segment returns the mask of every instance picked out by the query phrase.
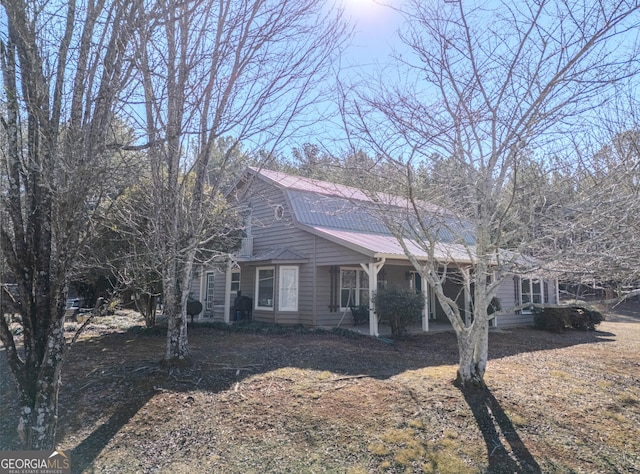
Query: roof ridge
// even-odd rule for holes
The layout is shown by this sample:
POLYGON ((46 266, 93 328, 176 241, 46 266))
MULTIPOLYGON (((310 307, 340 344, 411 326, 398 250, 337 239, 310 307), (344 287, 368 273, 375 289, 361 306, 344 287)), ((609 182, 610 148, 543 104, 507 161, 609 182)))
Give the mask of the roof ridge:
POLYGON ((363 201, 375 201, 362 188, 358 188, 354 186, 346 185, 323 180, 296 175, 280 171, 270 170, 265 168, 249 167, 249 169, 259 176, 285 189, 291 189, 301 191, 312 192, 363 201))

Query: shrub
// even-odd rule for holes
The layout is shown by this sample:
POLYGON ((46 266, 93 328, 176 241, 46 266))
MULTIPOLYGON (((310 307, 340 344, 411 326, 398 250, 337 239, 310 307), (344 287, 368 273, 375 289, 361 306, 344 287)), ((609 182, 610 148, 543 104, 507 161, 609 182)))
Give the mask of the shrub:
POLYGON ((570 323, 569 313, 570 309, 568 308, 545 308, 542 310, 534 310, 534 328, 544 330, 555 332, 560 332, 566 327, 568 327, 570 323))
POLYGON ((397 336, 403 334, 410 323, 420 321, 425 304, 424 298, 422 294, 418 294, 413 290, 408 288, 390 287, 391 288, 381 289, 376 292, 375 299, 376 312, 380 318, 386 321, 391 327, 392 335, 397 336))
POLYGON ((602 313, 594 308, 573 307, 570 316, 571 326, 577 329, 588 330, 595 330, 595 326, 601 323, 604 319, 602 313))
POLYGON ((594 308, 578 306, 568 306, 561 308, 546 308, 536 311, 534 317, 534 327, 538 329, 559 332, 567 328, 572 328, 584 330, 594 330, 596 325, 600 324, 604 319, 604 315, 594 308))
POLYGON ((490 315, 495 313, 501 310, 502 308, 500 299, 494 296, 491 300, 487 308, 487 314, 490 315))

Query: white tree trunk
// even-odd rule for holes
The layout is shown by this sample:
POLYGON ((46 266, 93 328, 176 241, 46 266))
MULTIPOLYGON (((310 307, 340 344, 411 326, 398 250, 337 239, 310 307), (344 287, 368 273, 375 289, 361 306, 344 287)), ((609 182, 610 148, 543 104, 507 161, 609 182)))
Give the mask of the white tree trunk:
POLYGON ((183 365, 191 363, 191 355, 188 342, 188 316, 186 310, 190 292, 190 287, 193 271, 193 261, 195 257, 195 252, 193 249, 186 258, 186 262, 181 268, 177 269, 170 265, 175 271, 167 271, 164 283, 165 292, 167 296, 165 312, 168 318, 167 345, 164 362, 170 365, 183 365))
POLYGON ((165 312, 168 320, 167 343, 164 363, 171 365, 189 364, 191 360, 191 356, 188 343, 187 327, 186 303, 182 305, 182 296, 178 293, 176 272, 168 269, 164 278, 165 312))
POLYGON ((469 386, 483 386, 488 356, 488 321, 476 318, 471 326, 460 332, 456 332, 458 342, 459 356, 459 367, 457 373, 457 383, 464 387, 469 386))
POLYGON ((26 448, 30 450, 49 450, 54 449, 55 436, 58 416, 58 393, 60 385, 60 377, 65 347, 64 330, 64 316, 53 325, 47 340, 47 346, 37 380, 35 394, 21 393, 22 404, 18 427, 18 433, 26 448))

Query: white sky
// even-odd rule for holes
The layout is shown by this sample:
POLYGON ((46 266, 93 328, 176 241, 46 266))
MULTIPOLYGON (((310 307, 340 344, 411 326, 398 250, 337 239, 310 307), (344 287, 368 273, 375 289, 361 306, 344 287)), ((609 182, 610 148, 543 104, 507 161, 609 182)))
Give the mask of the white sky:
POLYGON ((368 66, 377 62, 381 63, 386 62, 394 46, 399 44, 395 33, 401 22, 401 17, 399 13, 387 5, 399 5, 400 0, 341 0, 345 13, 345 18, 354 25, 355 31, 353 40, 343 59, 343 66, 368 66))
MULTIPOLYGON (((340 77, 344 84, 349 85, 377 77, 380 69, 389 61, 393 49, 401 49, 402 45, 398 39, 396 32, 402 21, 401 15, 387 5, 400 6, 403 0, 335 0, 334 7, 338 6, 344 9, 344 19, 353 26, 354 32, 348 47, 340 59, 340 77)), ((345 135, 337 104, 332 101, 318 104, 322 119, 302 133, 285 144, 280 151, 283 157, 289 158, 293 148, 299 148, 306 142, 317 144, 331 152, 339 155, 346 146, 345 135)))

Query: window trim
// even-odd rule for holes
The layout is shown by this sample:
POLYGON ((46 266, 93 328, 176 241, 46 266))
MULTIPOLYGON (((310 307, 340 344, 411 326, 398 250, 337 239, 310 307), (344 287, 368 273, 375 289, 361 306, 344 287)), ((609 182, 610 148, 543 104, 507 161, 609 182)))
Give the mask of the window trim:
POLYGON ((287 265, 285 266, 280 266, 278 273, 278 310, 284 312, 297 312, 299 304, 299 267, 292 265, 287 265), (284 271, 288 271, 293 269, 295 277, 294 276, 295 287, 293 290, 295 294, 295 305, 292 307, 286 307, 282 305, 285 299, 283 292, 287 290, 283 285, 283 275, 284 271))
MULTIPOLYGON (((528 281, 528 291, 525 293, 530 297, 528 303, 539 304, 544 304, 549 302, 548 285, 543 277, 534 275, 528 278, 522 277, 518 277, 517 286, 517 292, 516 296, 518 305, 523 305, 523 283, 528 281), (534 291, 534 282, 538 282, 540 286, 540 303, 535 303, 534 295, 538 295, 534 291)), ((533 314, 533 310, 529 308, 524 308, 520 310, 521 314, 526 314, 528 315, 533 314)))
POLYGON ((215 294, 216 286, 215 282, 216 278, 215 272, 211 271, 204 272, 203 298, 201 298, 204 306, 203 313, 204 317, 213 317, 215 312, 215 294))
POLYGON ((276 275, 275 266, 261 266, 256 268, 255 295, 255 310, 274 311, 275 305, 276 275), (266 271, 270 269, 273 273, 272 279, 273 283, 272 288, 271 302, 271 306, 260 306, 260 291, 259 293, 260 285, 260 271, 266 271))
POLYGON ((369 283, 368 277, 361 267, 351 266, 340 266, 339 289, 338 297, 339 299, 340 311, 348 311, 349 307, 342 306, 342 291, 346 289, 343 285, 343 271, 356 271, 356 284, 354 291, 355 301, 351 302, 352 306, 362 305, 361 294, 364 291, 369 292, 368 282, 369 283), (363 279, 366 279, 366 287, 361 286, 363 279))
POLYGON ((230 290, 232 294, 237 294, 237 291, 240 291, 241 279, 241 271, 239 270, 232 270, 231 273, 231 288, 230 290), (238 275, 238 279, 234 281, 233 277, 234 275, 238 275), (237 286, 236 290, 233 288, 235 283, 237 286))

